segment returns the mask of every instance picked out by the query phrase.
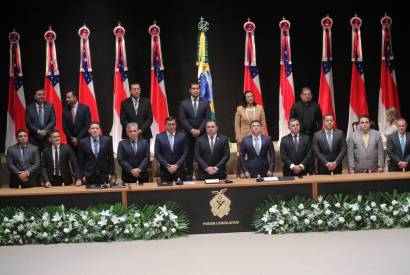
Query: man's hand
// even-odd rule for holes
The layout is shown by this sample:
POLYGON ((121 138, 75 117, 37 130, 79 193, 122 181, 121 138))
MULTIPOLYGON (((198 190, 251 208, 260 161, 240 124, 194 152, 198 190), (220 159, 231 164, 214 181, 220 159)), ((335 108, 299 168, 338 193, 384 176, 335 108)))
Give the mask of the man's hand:
POLYGON ((27 182, 29 179, 29 175, 27 171, 21 171, 18 175, 19 179, 23 182, 27 182))
POLYGON ((329 171, 333 171, 337 166, 336 162, 329 162, 326 164, 326 168, 327 167, 329 171))
POLYGON ((42 137, 46 136, 47 132, 46 130, 38 130, 37 133, 40 137, 42 137))
POLYGON ((131 170, 131 174, 135 177, 139 177, 142 170, 138 168, 135 168, 131 170))
POLYGON ((140 128, 138 131, 138 136, 141 137, 142 135, 142 130, 140 128))
POLYGON ((272 177, 273 176, 273 172, 272 171, 268 171, 267 174, 268 177, 272 177))
POLYGON ((297 175, 298 174, 303 170, 300 166, 301 165, 295 165, 292 170, 293 170, 293 173, 297 175))
POLYGON ((79 146, 78 145, 79 142, 78 139, 74 137, 71 139, 71 143, 75 146, 79 146))
POLYGON ((75 183, 75 187, 76 186, 78 187, 82 185, 82 183, 81 179, 77 179, 75 183))
POLYGON ((208 174, 212 175, 216 173, 217 171, 218 170, 214 167, 208 167, 205 169, 208 174))
POLYGON ((399 164, 398 163, 400 169, 406 169, 408 164, 408 162, 400 161, 399 164))
POLYGON ((178 170, 179 166, 175 164, 171 165, 172 164, 168 164, 167 169, 170 174, 172 174, 176 172, 178 170))
POLYGON ((380 172, 384 172, 384 167, 378 167, 377 172, 382 173, 380 172))
POLYGON ((356 173, 355 172, 355 170, 353 169, 349 169, 349 173, 352 174, 356 173))
POLYGON ((45 184, 45 188, 52 188, 52 186, 50 182, 48 180, 45 184))
POLYGON ((246 178, 250 178, 251 176, 249 172, 247 171, 245 171, 245 176, 246 178))
POLYGON ((193 137, 198 137, 200 134, 200 130, 196 129, 191 129, 191 133, 193 137))

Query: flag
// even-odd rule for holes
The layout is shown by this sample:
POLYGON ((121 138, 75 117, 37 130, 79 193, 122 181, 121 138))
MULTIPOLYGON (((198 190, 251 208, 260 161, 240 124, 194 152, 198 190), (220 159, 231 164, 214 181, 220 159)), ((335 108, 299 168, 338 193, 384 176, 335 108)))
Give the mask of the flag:
POLYGON ((60 81, 60 77, 58 67, 56 52, 56 48, 55 44, 56 34, 50 27, 48 31, 45 32, 44 37, 46 41, 46 67, 44 85, 45 98, 47 102, 53 104, 55 112, 56 120, 56 124, 55 128, 60 132, 61 140, 62 143, 66 143, 66 137, 62 127, 62 102, 59 83, 60 81))
POLYGON ((401 117, 400 107, 398 95, 398 91, 395 72, 394 58, 393 54, 391 36, 391 28, 392 20, 389 16, 385 16, 381 19, 382 29, 382 51, 381 70, 381 74, 379 96, 378 121, 379 128, 382 132, 385 128, 386 124, 385 114, 387 109, 394 107, 396 109, 398 117, 401 117))
POLYGON ((244 24, 244 29, 246 33, 245 46, 245 51, 244 74, 244 91, 252 91, 254 95, 255 101, 258 104, 263 106, 263 102, 260 85, 259 78, 258 69, 256 65, 256 51, 254 31, 256 27, 255 24, 249 20, 244 24))
POLYGON ((80 62, 79 87, 79 102, 89 106, 91 114, 91 121, 99 121, 99 117, 97 104, 95 94, 93 82, 91 61, 91 57, 89 45, 89 39, 90 31, 85 25, 79 29, 78 33, 80 37, 80 49, 81 53, 80 62))
POLYGON ((9 86, 8 110, 7 111, 7 126, 5 144, 5 151, 9 147, 17 142, 15 134, 18 129, 26 129, 25 116, 25 111, 26 105, 23 84, 22 78, 23 80, 21 57, 19 43, 20 35, 14 31, 9 34, 10 48, 9 86))
POLYGON ((290 118, 290 112, 293 105, 295 101, 294 88, 292 69, 291 64, 292 64, 291 57, 290 36, 289 32, 290 26, 290 21, 283 19, 279 24, 281 31, 281 50, 280 73, 279 102, 279 142, 283 136, 289 134, 288 122, 290 118))
POLYGON ((155 23, 150 26, 148 31, 151 36, 151 76, 150 95, 153 117, 153 122, 151 126, 151 130, 154 138, 153 139, 152 144, 155 144, 155 139, 156 135, 160 132, 165 131, 164 120, 169 116, 166 92, 165 88, 164 73, 164 67, 162 57, 160 35, 159 37, 160 29, 155 23))
POLYGON ((205 98, 209 101, 210 105, 211 113, 211 118, 215 120, 215 111, 213 97, 212 80, 209 63, 208 54, 208 45, 207 40, 206 33, 209 29, 209 23, 202 18, 198 24, 199 36, 198 34, 197 53, 197 59, 196 64, 198 67, 198 79, 200 86, 200 96, 205 98))
POLYGON ((320 78, 319 97, 318 101, 321 109, 323 118, 324 118, 326 114, 331 114, 334 118, 334 127, 337 127, 336 121, 336 117, 334 97, 333 75, 332 72, 332 43, 331 28, 334 20, 327 16, 322 19, 321 24, 323 28, 322 53, 322 57, 320 78))
POLYGON ((349 118, 347 136, 345 137, 349 138, 353 130, 352 123, 357 122, 359 117, 363 115, 368 115, 368 109, 366 92, 365 88, 365 84, 363 64, 363 57, 361 41, 361 36, 360 27, 363 21, 358 17, 353 17, 350 21, 352 28, 352 71, 350 95, 349 118))
POLYGON ((116 155, 118 144, 121 139, 122 133, 122 126, 120 122, 120 116, 121 102, 130 96, 129 90, 128 77, 128 72, 126 59, 125 42, 124 38, 125 30, 122 26, 118 25, 118 26, 114 28, 114 34, 116 37, 116 56, 114 76, 114 80, 113 119, 113 123, 111 131, 111 135, 113 140, 113 150, 116 155))

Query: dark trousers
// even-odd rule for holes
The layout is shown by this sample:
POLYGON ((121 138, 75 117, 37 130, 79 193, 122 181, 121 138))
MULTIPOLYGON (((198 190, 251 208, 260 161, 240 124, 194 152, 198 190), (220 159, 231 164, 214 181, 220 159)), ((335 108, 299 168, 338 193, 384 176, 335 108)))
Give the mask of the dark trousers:
POLYGON ((169 173, 167 169, 162 167, 160 169, 160 177, 162 182, 168 182, 177 181, 179 177, 182 181, 186 180, 185 171, 185 170, 184 166, 180 166, 177 171, 173 173, 174 174, 169 173))
POLYGON ((148 174, 146 172, 142 172, 139 177, 134 177, 133 175, 129 174, 122 175, 122 181, 125 183, 136 183, 138 181, 140 183, 148 182, 149 180, 148 174))
POLYGON ((225 171, 219 171, 216 173, 212 175, 208 174, 206 171, 200 170, 198 173, 198 178, 197 180, 214 179, 226 179, 227 175, 225 171))
POLYGON ((61 186, 63 182, 65 185, 69 185, 72 183, 70 182, 64 182, 63 178, 64 177, 60 176, 53 175, 51 179, 50 178, 50 183, 54 186, 61 186))
POLYGON ((186 140, 188 145, 188 149, 187 156, 185 162, 185 173, 186 177, 188 180, 192 179, 193 173, 193 166, 194 156, 195 144, 196 138, 193 137, 190 133, 186 133, 186 140))
POLYGON ((292 170, 288 169, 290 168, 288 167, 283 166, 283 176, 301 176, 305 175, 310 171, 304 170, 303 170, 298 174, 294 174, 292 170))
POLYGON ((86 177, 86 185, 101 185, 107 183, 108 179, 108 176, 106 175, 93 175, 86 177))

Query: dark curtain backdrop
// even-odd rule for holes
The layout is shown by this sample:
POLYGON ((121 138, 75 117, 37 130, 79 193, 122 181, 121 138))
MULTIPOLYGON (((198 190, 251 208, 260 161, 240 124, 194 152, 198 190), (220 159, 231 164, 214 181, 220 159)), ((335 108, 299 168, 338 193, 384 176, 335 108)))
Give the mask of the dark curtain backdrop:
POLYGON ((60 1, 57 5, 56 1, 11 2, 10 9, 2 8, 0 34, 0 86, 3 96, 0 105, 0 145, 3 152, 5 138, 8 85, 9 48, 8 33, 14 28, 20 33, 24 82, 27 103, 31 102, 34 90, 43 86, 45 63, 45 44, 43 35, 50 24, 57 35, 56 45, 60 72, 62 94, 69 89, 78 89, 79 60, 80 56, 78 30, 84 22, 91 30, 90 38, 95 92, 104 132, 108 134, 111 130, 114 56, 115 51, 113 29, 119 20, 126 29, 125 38, 130 82, 141 82, 144 96, 149 97, 150 73, 150 37, 147 31, 154 19, 161 28, 162 51, 165 68, 165 80, 170 114, 177 117, 179 102, 188 95, 188 84, 196 78, 195 54, 197 38, 197 22, 202 15, 211 24, 208 34, 209 54, 214 92, 216 114, 220 129, 234 140, 234 128, 233 121, 236 107, 241 101, 243 82, 244 35, 243 24, 249 16, 256 25, 256 51, 261 85, 270 134, 277 140, 278 134, 278 106, 280 35, 278 24, 284 15, 291 23, 291 38, 293 69, 296 94, 302 86, 311 86, 316 100, 318 95, 321 52, 322 29, 320 19, 328 13, 334 20, 333 35, 333 67, 337 118, 341 129, 346 130, 347 125, 351 68, 351 29, 349 21, 356 11, 363 21, 362 34, 367 95, 371 118, 377 122, 377 114, 380 72, 381 36, 380 20, 386 11, 393 19, 393 47, 396 60, 397 77, 403 116, 409 118, 410 112, 407 106, 410 74, 409 68, 408 31, 408 18, 403 7, 393 1, 386 2, 384 6, 376 4, 372 7, 346 2, 339 4, 332 2, 310 2, 302 5, 295 2, 282 2, 252 1, 245 4, 239 2, 185 1, 160 3, 156 1, 99 1, 60 1))

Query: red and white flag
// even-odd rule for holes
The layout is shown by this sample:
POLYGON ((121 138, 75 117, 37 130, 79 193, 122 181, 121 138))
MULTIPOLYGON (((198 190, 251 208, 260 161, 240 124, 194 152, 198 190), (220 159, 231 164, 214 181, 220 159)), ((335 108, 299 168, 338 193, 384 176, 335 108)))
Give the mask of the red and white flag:
POLYGON ((45 32, 44 37, 46 41, 46 69, 45 74, 44 87, 45 97, 46 101, 54 105, 55 114, 56 118, 56 125, 55 127, 60 133, 62 143, 66 143, 66 137, 62 127, 62 102, 59 83, 60 81, 60 77, 58 67, 56 52, 56 48, 55 44, 56 34, 51 28, 45 32))
POLYGON ((352 124, 358 121, 358 118, 363 115, 368 115, 368 109, 367 98, 366 94, 364 73, 363 64, 363 55, 361 41, 361 35, 360 28, 362 24, 362 20, 358 17, 354 16, 350 21, 352 28, 352 71, 350 95, 349 118, 347 136, 345 137, 349 138, 351 133, 353 132, 353 128, 352 124))
POLYGON ((22 70, 21 57, 19 43, 20 35, 14 31, 9 34, 10 48, 9 86, 8 110, 7 113, 7 127, 5 143, 5 151, 9 147, 17 142, 15 134, 18 129, 26 129, 25 117, 25 113, 26 105, 22 79, 23 77, 22 70))
POLYGON ((128 72, 126 58, 125 42, 124 38, 125 30, 122 26, 118 25, 118 26, 114 28, 114 35, 116 36, 116 40, 115 44, 116 48, 116 56, 114 76, 114 85, 113 114, 113 121, 112 125, 111 134, 113 141, 113 150, 116 154, 119 141, 122 139, 122 126, 120 120, 120 115, 121 103, 124 99, 128 98, 130 94, 129 90, 128 77, 128 72))
POLYGON ((281 31, 281 50, 280 73, 279 102, 279 142, 283 136, 289 134, 288 123, 290 116, 290 112, 295 100, 293 77, 292 69, 290 38, 289 30, 291 25, 288 20, 283 19, 279 24, 281 31))
POLYGON ((332 72, 332 39, 331 28, 333 24, 333 20, 327 16, 322 19, 321 24, 323 28, 322 54, 321 70, 320 77, 319 97, 318 101, 322 111, 323 119, 326 114, 332 114, 334 118, 334 127, 337 127, 336 122, 336 117, 334 97, 333 75, 332 72))
POLYGON ((380 86, 379 97, 378 120, 379 129, 382 131, 386 126, 386 119, 385 117, 387 109, 394 107, 397 112, 397 117, 401 117, 400 105, 398 95, 398 89, 396 80, 394 60, 392 47, 391 32, 391 28, 392 20, 389 16, 385 16, 381 19, 382 29, 382 49, 381 72, 380 86))
POLYGON ((244 91, 252 91, 254 95, 255 102, 258 104, 263 106, 263 101, 262 97, 260 84, 258 70, 256 63, 256 51, 254 31, 256 27, 255 24, 249 20, 244 24, 244 29, 246 33, 245 45, 244 78, 244 91))
POLYGON ((93 82, 91 61, 91 57, 89 45, 89 40, 90 30, 85 25, 79 29, 78 33, 80 37, 80 48, 81 54, 80 63, 79 86, 79 102, 83 104, 88 105, 91 113, 91 121, 100 121, 99 118, 98 110, 94 88, 93 82))
POLYGON ((149 27, 148 31, 151 36, 151 73, 150 96, 153 118, 153 122, 151 125, 151 129, 153 136, 151 143, 151 148, 155 143, 155 139, 157 134, 161 132, 165 131, 165 127, 164 123, 166 118, 169 116, 167 98, 165 87, 164 74, 164 68, 161 49, 160 33, 160 29, 158 25, 154 24, 149 27))

